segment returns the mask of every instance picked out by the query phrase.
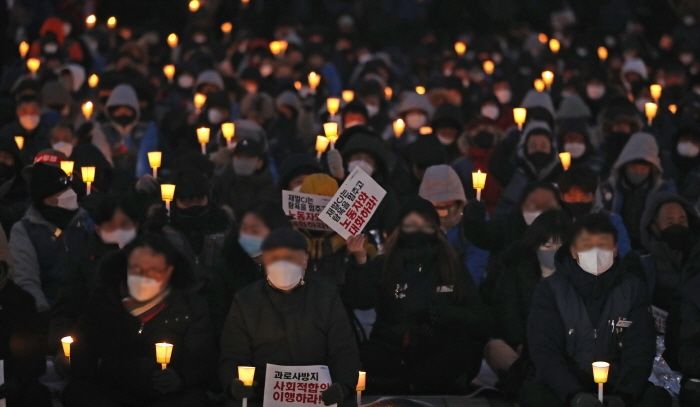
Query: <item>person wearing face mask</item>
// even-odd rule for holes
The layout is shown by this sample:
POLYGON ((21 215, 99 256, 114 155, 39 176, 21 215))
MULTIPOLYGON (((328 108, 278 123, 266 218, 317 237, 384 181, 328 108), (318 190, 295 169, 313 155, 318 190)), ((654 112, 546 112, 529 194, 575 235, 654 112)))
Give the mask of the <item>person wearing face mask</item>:
POLYGON ((273 230, 262 243, 262 265, 265 270, 265 277, 241 290, 236 294, 225 322, 221 339, 221 352, 219 376, 224 389, 236 402, 246 397, 251 405, 261 405, 265 383, 266 365, 270 363, 289 366, 318 365, 328 365, 333 384, 321 394, 325 405, 335 404, 354 407, 355 389, 360 362, 357 346, 342 302, 336 288, 326 282, 304 278, 308 260, 307 243, 301 234, 287 227, 273 230), (254 386, 245 387, 236 377, 236 366, 256 366, 254 386))
POLYGON ((389 141, 396 149, 414 143, 419 137, 419 128, 429 125, 434 109, 427 97, 419 94, 413 91, 403 91, 399 97, 399 102, 395 110, 396 118, 402 118, 405 124, 405 130, 399 139, 394 134, 391 123, 389 123, 382 134, 383 139, 389 141))
POLYGON ((493 95, 488 95, 481 98, 479 113, 479 118, 488 120, 492 122, 497 126, 502 129, 508 128, 512 125, 512 121, 510 117, 504 117, 504 113, 505 111, 500 104, 497 97, 493 95))
POLYGON ((485 348, 485 358, 490 367, 496 372, 499 378, 498 387, 512 398, 516 397, 524 380, 531 377, 532 364, 527 347, 526 328, 533 292, 538 282, 556 272, 555 254, 565 239, 571 224, 568 216, 562 210, 549 210, 538 217, 519 240, 515 242, 495 260, 490 271, 499 275, 499 283, 496 287, 493 306, 497 323, 497 329, 485 348))
POLYGON ((29 193, 27 189, 27 185, 21 174, 22 164, 20 153, 14 140, 4 138, 0 138, 0 226, 9 234, 14 223, 21 219, 29 205, 29 193))
POLYGON ((579 119, 568 119, 559 121, 558 126, 558 145, 561 152, 569 152, 571 156, 571 166, 584 166, 592 170, 596 174, 601 172, 604 165, 603 158, 592 144, 589 131, 585 120, 579 119))
POLYGON ((685 198, 691 202, 696 202, 700 201, 700 130, 694 125, 684 125, 674 134, 675 147, 671 152, 671 159, 669 163, 664 163, 664 167, 676 181, 679 193, 685 198))
POLYGON ((526 383, 521 392, 520 403, 523 407, 574 406, 602 406, 595 395, 596 389, 592 379, 591 364, 595 361, 605 361, 611 364, 605 391, 605 401, 607 406, 671 406, 671 397, 665 390, 648 382, 654 355, 654 329, 649 307, 648 288, 639 277, 634 263, 620 260, 615 247, 616 231, 608 217, 602 214, 590 214, 577 221, 567 243, 562 246, 555 259, 556 272, 543 280, 535 287, 527 325, 527 345, 536 370, 535 380, 526 383))
POLYGON ((70 373, 71 379, 63 394, 67 405, 76 406, 113 405, 136 405, 207 406, 205 387, 211 371, 215 369, 216 345, 206 303, 194 290, 193 277, 187 263, 163 235, 145 235, 136 239, 123 250, 105 258, 99 267, 98 284, 85 309, 72 335, 78 339, 71 347, 70 373), (170 362, 164 370, 155 360, 154 343, 165 342, 174 345, 170 362))
POLYGON ((353 101, 345 105, 341 111, 341 119, 343 127, 343 131, 355 126, 367 126, 369 122, 369 114, 365 105, 359 101, 353 101))
POLYGON ((488 252, 480 249, 467 240, 461 226, 463 210, 467 200, 462 185, 456 172, 449 166, 444 164, 426 168, 419 190, 419 196, 431 202, 439 215, 441 227, 449 242, 455 250, 464 266, 470 273, 473 281, 477 287, 482 284, 488 259, 488 252))
POLYGON ((70 186, 70 182, 65 173, 58 166, 59 157, 43 154, 36 157, 38 161, 29 170, 29 187, 31 198, 31 205, 21 220, 14 225, 11 231, 9 245, 11 254, 9 262, 12 267, 10 276, 15 283, 34 297, 39 312, 47 311, 55 303, 58 291, 65 278, 65 259, 73 253, 82 253, 93 230, 93 225, 86 211, 79 207, 76 193, 70 186))
POLYGON ((278 95, 275 100, 276 116, 268 127, 271 152, 276 162, 280 163, 290 154, 296 152, 303 152, 303 145, 309 145, 309 135, 313 126, 314 118, 312 112, 308 111, 304 107, 299 97, 296 92, 286 91, 278 95))
POLYGON ((675 191, 675 187, 672 182, 664 180, 662 167, 660 163, 658 146, 654 137, 648 133, 638 132, 633 135, 624 147, 612 168, 611 174, 607 181, 601 183, 596 194, 596 205, 621 216, 629 233, 633 249, 642 249, 639 220, 644 211, 649 195, 661 191, 675 191))
POLYGON ((20 96, 16 102, 15 115, 16 113, 16 121, 7 124, 0 131, 0 139, 6 139, 14 142, 14 136, 22 136, 24 139, 24 144, 20 153, 23 165, 30 165, 33 161, 34 156, 40 151, 51 147, 49 142, 48 129, 41 121, 41 114, 40 105, 36 95, 27 93, 27 94, 20 96))
POLYGON ((604 157, 604 165, 600 175, 605 179, 612 171, 612 167, 618 158, 621 152, 629 140, 631 135, 641 130, 642 124, 639 115, 634 106, 627 100, 623 98, 618 98, 610 101, 603 113, 603 120, 601 132, 602 140, 600 146, 601 153, 604 157))
MULTIPOLYGON (((353 262, 353 269, 348 272, 344 298, 348 306, 359 309, 376 309, 376 320, 369 339, 362 347, 363 366, 367 372, 368 387, 381 394, 454 394, 465 390, 460 382, 469 383, 476 374, 481 363, 483 345, 490 332, 490 321, 469 273, 459 261, 440 226, 440 217, 431 203, 418 196, 406 201, 400 211, 400 224, 388 238, 385 253, 372 261, 361 259, 353 262)), ((361 251, 362 238, 352 242, 352 252, 361 251)))
POLYGON ((431 125, 434 134, 438 140, 445 148, 448 162, 452 162, 461 156, 457 141, 463 130, 463 123, 461 111, 458 107, 448 104, 444 104, 435 111, 431 125))
POLYGON ((66 121, 71 122, 75 120, 75 115, 77 111, 75 108, 77 104, 73 100, 68 88, 58 81, 48 81, 42 88, 40 98, 42 105, 41 123, 50 128, 59 121, 66 121))
POLYGON ((258 141, 244 137, 236 145, 234 149, 227 154, 230 158, 224 170, 214 176, 214 183, 213 201, 220 205, 226 205, 233 209, 234 213, 238 219, 241 213, 257 201, 279 201, 280 195, 276 187, 262 146, 258 141))
POLYGON ((375 76, 369 75, 369 78, 361 81, 357 88, 357 100, 364 105, 368 117, 367 126, 379 132, 386 128, 390 123, 390 118, 387 111, 388 110, 385 106, 384 85, 380 79, 375 76))

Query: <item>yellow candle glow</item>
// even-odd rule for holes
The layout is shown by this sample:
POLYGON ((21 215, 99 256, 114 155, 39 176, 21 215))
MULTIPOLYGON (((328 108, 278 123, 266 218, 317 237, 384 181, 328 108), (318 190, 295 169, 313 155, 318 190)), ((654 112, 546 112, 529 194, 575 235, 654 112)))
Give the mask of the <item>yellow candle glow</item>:
POLYGON ((672 114, 676 114, 678 107, 676 104, 670 104, 668 107, 669 110, 672 114))
POLYGON ((86 29, 92 29, 95 27, 97 20, 96 16, 93 14, 89 15, 85 18, 86 29))
POLYGON ((545 44, 547 43, 549 39, 547 35, 544 33, 539 33, 538 36, 538 40, 541 44, 545 44))
POLYGON ((571 156, 570 152, 565 151, 558 154, 563 168, 566 172, 568 170, 571 164, 571 156))
POLYGON ((472 178, 473 188, 477 191, 476 197, 479 202, 481 197, 481 192, 485 187, 486 180, 487 174, 478 170, 476 172, 472 172, 472 178))
POLYGON ((86 195, 90 195, 91 191, 91 186, 94 181, 95 177, 95 166, 86 166, 81 168, 81 176, 83 181, 86 185, 86 195))
POLYGON ((244 385, 249 387, 254 385, 254 381, 255 367, 243 366, 238 366, 238 378, 244 385))
POLYGON ((162 370, 165 370, 170 362, 172 354, 173 349, 173 345, 169 343, 162 342, 162 343, 155 343, 156 358, 156 362, 161 365, 162 370))
POLYGON ((25 139, 23 136, 19 135, 15 136, 14 135, 14 140, 17 147, 20 151, 24 149, 23 148, 25 143, 25 139))
POLYGON ((428 135, 432 134, 433 130, 432 127, 428 126, 421 126, 418 131, 420 135, 428 135))
POLYGON ((650 87, 650 94, 655 103, 658 103, 662 93, 662 86, 659 84, 651 84, 650 87))
POLYGON ((40 68, 41 65, 41 61, 37 58, 32 57, 32 58, 27 59, 26 64, 27 69, 28 69, 31 74, 36 74, 40 68))
POLYGON ((340 100, 339 98, 331 97, 333 98, 328 98, 326 102, 327 109, 329 113, 331 116, 335 116, 338 112, 340 107, 340 100))
POLYGON ((94 109, 93 102, 91 101, 85 101, 81 106, 81 110, 85 120, 90 120, 93 113, 93 107, 94 109))
POLYGON ((60 162, 60 168, 66 173, 68 177, 71 177, 73 173, 74 165, 74 161, 65 160, 60 162))
POLYGON ((204 94, 198 92, 194 94, 193 99, 194 108, 199 112, 206 102, 207 96, 204 94))
POLYGON ((288 42, 283 40, 276 40, 270 42, 269 47, 270 51, 273 55, 278 56, 283 54, 285 53, 288 46, 288 42))
POLYGON ((179 40, 177 34, 173 33, 170 33, 167 37, 166 41, 168 45, 170 48, 174 48, 178 46, 179 40))
POLYGON ((206 127, 200 127, 196 129, 197 137, 198 141, 201 145, 202 150, 202 154, 206 154, 206 149, 208 142, 209 144, 210 136, 210 128, 206 127))
POLYGON ((541 73, 541 75, 542 79, 547 89, 551 89, 552 84, 554 80, 554 74, 552 71, 546 70, 541 73))
POLYGON ((646 102, 644 108, 645 106, 645 113, 648 123, 648 125, 651 125, 653 120, 655 117, 657 113, 658 109, 658 105, 656 103, 650 102, 646 102))
POLYGON ((483 62, 482 67, 484 72, 488 75, 492 75, 495 69, 495 64, 492 60, 488 59, 483 62))
POLYGON ((63 350, 64 356, 70 360, 71 354, 71 346, 74 342, 74 339, 70 336, 66 336, 66 337, 61 338, 61 342, 63 350))
POLYGON ((610 364, 606 362, 599 361, 592 363, 592 369, 595 383, 598 384, 598 400, 602 403, 604 399, 603 394, 603 385, 607 382, 610 364))
POLYGON ((30 48, 30 44, 26 41, 21 41, 18 46, 19 54, 22 57, 20 58, 25 58, 30 48))
POLYGON ((110 16, 107 21, 107 26, 109 29, 113 29, 116 28, 117 24, 117 18, 114 16, 110 16))
POLYGON ((522 131, 523 124, 525 123, 527 116, 527 109, 525 108, 517 107, 519 108, 514 108, 513 111, 514 122, 518 125, 518 129, 522 131))
POLYGON ((168 64, 163 67, 163 72, 170 83, 173 79, 176 71, 175 65, 171 64, 168 64))
POLYGON ((458 56, 462 56, 466 53, 467 49, 467 43, 461 40, 459 40, 455 42, 454 47, 455 52, 458 56))
POLYGON ((317 153, 317 157, 319 160, 322 155, 327 149, 330 143, 330 140, 326 137, 322 135, 318 135, 316 138, 315 149, 317 153))
POLYGON ((251 0, 241 0, 241 3, 243 7, 247 7, 249 5, 250 1, 251 0))
POLYGON ((308 74, 308 83, 311 90, 315 93, 315 92, 319 85, 321 80, 321 75, 313 71, 308 74))
POLYGON ((558 53, 561 47, 561 45, 558 39, 554 38, 553 38, 549 40, 549 48, 552 53, 558 53))
POLYGON ((341 94, 341 96, 342 100, 346 103, 350 103, 351 102, 354 100, 354 91, 352 90, 343 90, 341 94))
POLYGON ((230 147, 232 143, 235 133, 235 124, 232 122, 225 122, 221 124, 221 131, 223 136, 227 143, 227 146, 230 147))
POLYGON ((605 61, 608 57, 608 52, 607 48, 603 46, 599 46, 597 49, 597 54, 598 58, 602 61, 605 61))
POLYGON ((88 78, 88 85, 90 88, 94 88, 98 86, 99 82, 99 77, 97 74, 93 73, 88 78))
POLYGON ((190 0, 190 2, 188 4, 189 11, 193 13, 197 12, 200 8, 201 5, 199 0, 190 0))
POLYGON ((393 90, 390 86, 386 86, 384 89, 384 95, 386 100, 390 101, 393 97, 393 90))
POLYGON ((149 164, 149 165, 152 169, 154 178, 157 178, 157 170, 161 167, 162 159, 162 152, 160 151, 152 151, 147 153, 149 164))
POLYGON ((426 89, 425 86, 421 85, 419 85, 415 87, 415 92, 420 95, 424 95, 426 93, 426 89))
POLYGON ((233 28, 233 24, 230 22, 226 21, 221 24, 220 28, 222 32, 222 33, 227 34, 231 33, 233 28))
POLYGON ((338 123, 334 122, 328 122, 323 124, 324 132, 325 136, 327 137, 331 144, 331 148, 334 148, 335 143, 338 139, 339 135, 338 134, 338 123))
POLYGON ((176 186, 173 184, 161 184, 161 199, 164 201, 168 215, 170 212, 170 204, 174 198, 174 195, 176 186))
POLYGON ((398 138, 401 137, 405 130, 406 125, 405 124, 404 120, 400 118, 398 118, 392 123, 392 127, 394 135, 398 138))
POLYGON ((362 371, 359 371, 358 376, 358 381, 356 387, 356 391, 365 391, 366 387, 366 372, 362 371))
POLYGON ((302 89, 302 85, 303 86, 301 81, 296 81, 295 80, 294 85, 295 90, 300 91, 302 89))
POLYGON ((545 82, 540 78, 536 78, 533 83, 533 86, 537 92, 543 92, 546 88, 545 82))

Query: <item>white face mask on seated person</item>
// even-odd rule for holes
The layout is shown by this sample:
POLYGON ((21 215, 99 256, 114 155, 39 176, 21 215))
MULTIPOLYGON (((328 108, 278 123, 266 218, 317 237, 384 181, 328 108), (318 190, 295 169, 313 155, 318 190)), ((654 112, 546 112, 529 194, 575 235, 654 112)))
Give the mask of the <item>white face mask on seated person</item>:
POLYGON ((278 260, 266 266, 266 274, 269 284, 282 291, 290 291, 302 283, 304 275, 304 269, 299 265, 287 260, 278 260))

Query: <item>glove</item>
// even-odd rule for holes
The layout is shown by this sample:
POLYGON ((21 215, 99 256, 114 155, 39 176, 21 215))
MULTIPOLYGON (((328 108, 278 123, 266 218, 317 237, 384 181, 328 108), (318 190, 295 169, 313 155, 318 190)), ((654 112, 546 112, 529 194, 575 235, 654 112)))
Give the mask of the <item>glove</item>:
POLYGON ((578 393, 570 400, 570 407, 602 407, 603 405, 594 395, 587 393, 578 393))
POLYGON ((346 392, 345 388, 342 384, 338 383, 333 383, 326 390, 322 392, 321 397, 323 402, 325 406, 336 404, 341 404, 346 396, 346 392))
POLYGON ((152 381, 153 389, 157 392, 161 394, 166 394, 174 392, 178 390, 182 385, 182 381, 178 374, 172 369, 166 369, 164 370, 159 370, 155 372, 152 377, 152 381))
POLYGON ((245 398, 250 398, 253 396, 256 383, 253 384, 253 386, 245 386, 241 380, 234 379, 231 385, 231 389, 230 390, 233 397, 237 400, 241 400, 245 398))
POLYGON ((345 173, 343 165, 343 161, 342 157, 340 153, 337 149, 333 149, 326 152, 326 157, 329 169, 330 174, 335 178, 341 180, 345 178, 345 173))
POLYGON ((610 407, 624 407, 627 405, 626 404, 622 398, 617 396, 606 396, 605 398, 604 396, 605 406, 610 407))

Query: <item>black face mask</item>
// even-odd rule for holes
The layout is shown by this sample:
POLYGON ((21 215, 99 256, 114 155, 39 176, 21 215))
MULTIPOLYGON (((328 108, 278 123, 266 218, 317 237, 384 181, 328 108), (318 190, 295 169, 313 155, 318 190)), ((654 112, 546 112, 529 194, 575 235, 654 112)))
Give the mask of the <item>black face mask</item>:
POLYGON ((437 239, 435 233, 413 232, 407 233, 402 231, 399 239, 403 247, 410 248, 416 248, 428 246, 433 244, 437 239))
POLYGON ((593 206, 593 202, 583 202, 569 203, 563 202, 564 207, 572 217, 572 218, 576 219, 580 218, 585 215, 589 214, 591 211, 593 206))
POLYGON ((550 154, 542 152, 535 152, 527 155, 527 159, 531 162, 534 167, 539 170, 543 168, 550 163, 551 159, 550 154))
POLYGON ((129 115, 125 116, 119 115, 121 116, 113 116, 112 119, 115 123, 122 126, 126 126, 134 122, 135 118, 135 116, 129 115))
POLYGON ((77 210, 70 210, 63 208, 52 206, 46 205, 42 203, 36 206, 40 214, 49 222, 61 229, 65 229, 76 214, 77 210))
POLYGON ((694 243, 696 238, 688 227, 679 224, 675 224, 666 228, 660 232, 660 239, 666 243, 671 249, 687 253, 694 243))
POLYGON ((489 149, 493 146, 494 140, 494 134, 484 131, 480 131, 472 140, 473 144, 477 147, 485 149, 489 149))

